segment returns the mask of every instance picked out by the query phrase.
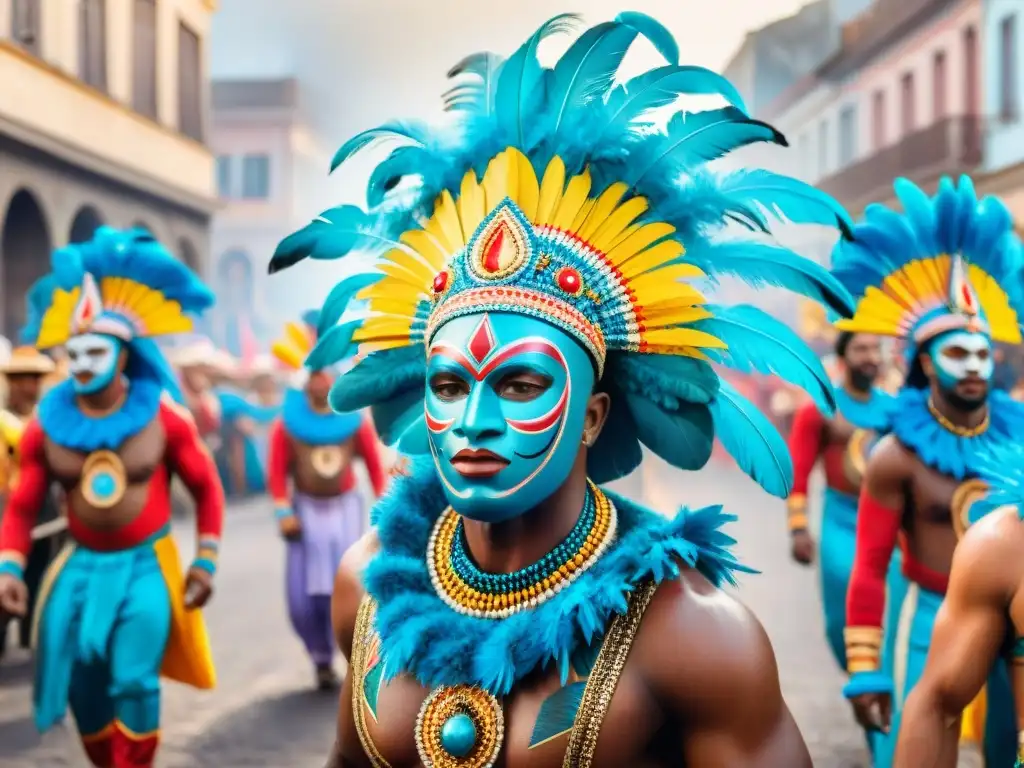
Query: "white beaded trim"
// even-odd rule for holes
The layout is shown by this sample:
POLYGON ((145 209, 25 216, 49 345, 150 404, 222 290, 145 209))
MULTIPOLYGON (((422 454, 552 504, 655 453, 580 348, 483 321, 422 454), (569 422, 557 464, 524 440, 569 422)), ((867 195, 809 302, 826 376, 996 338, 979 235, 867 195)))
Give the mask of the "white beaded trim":
POLYGON ((584 563, 557 584, 528 601, 505 608, 490 611, 468 608, 461 605, 444 590, 437 573, 434 554, 439 531, 445 519, 445 514, 440 515, 435 523, 428 541, 426 556, 430 578, 435 592, 448 606, 458 613, 479 618, 502 619, 526 609, 532 609, 548 600, 572 583, 600 559, 614 541, 617 529, 617 511, 611 498, 605 497, 609 507, 609 524, 604 538, 591 555, 584 563))

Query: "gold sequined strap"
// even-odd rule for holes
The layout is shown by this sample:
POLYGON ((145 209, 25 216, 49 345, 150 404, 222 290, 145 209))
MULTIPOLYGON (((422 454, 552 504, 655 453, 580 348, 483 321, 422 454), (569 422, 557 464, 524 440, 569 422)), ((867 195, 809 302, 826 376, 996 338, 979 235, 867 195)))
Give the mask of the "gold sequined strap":
POLYGON ((374 768, 392 768, 379 752, 373 742, 367 729, 364 687, 367 659, 373 637, 373 623, 376 605, 369 595, 365 595, 361 601, 358 609, 353 637, 352 654, 349 673, 352 677, 352 710, 355 727, 364 752, 374 768))
POLYGON ((657 584, 647 580, 630 594, 627 612, 616 617, 611 623, 594 666, 588 678, 578 712, 569 738, 567 750, 563 762, 563 768, 589 768, 592 764, 601 728, 635 637, 645 612, 657 588, 657 584))

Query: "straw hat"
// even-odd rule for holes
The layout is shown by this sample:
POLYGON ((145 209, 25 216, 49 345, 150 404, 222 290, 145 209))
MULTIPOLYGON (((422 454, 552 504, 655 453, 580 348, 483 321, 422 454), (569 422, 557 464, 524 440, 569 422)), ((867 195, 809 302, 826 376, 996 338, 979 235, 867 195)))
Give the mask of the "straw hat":
POLYGON ((31 346, 18 346, 5 355, 0 350, 0 374, 9 375, 32 374, 43 376, 53 373, 56 367, 54 362, 47 356, 31 346))
POLYGON ((173 367, 180 369, 208 366, 213 362, 217 352, 216 348, 210 340, 204 338, 181 346, 169 348, 166 356, 173 367))

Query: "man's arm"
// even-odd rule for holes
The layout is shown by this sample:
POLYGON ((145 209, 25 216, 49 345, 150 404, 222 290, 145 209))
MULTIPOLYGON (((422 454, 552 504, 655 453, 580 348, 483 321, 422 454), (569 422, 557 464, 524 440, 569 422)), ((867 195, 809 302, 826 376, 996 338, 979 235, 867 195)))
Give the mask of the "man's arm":
POLYGON ((381 458, 381 450, 377 436, 372 425, 368 420, 364 420, 356 434, 356 442, 357 450, 366 468, 375 494, 378 498, 384 494, 387 486, 388 474, 383 465, 381 458))
POLYGON ((678 734, 678 753, 666 756, 672 763, 714 768, 811 768, 812 763, 803 739, 782 697, 774 654, 765 631, 750 611, 694 571, 685 571, 679 581, 661 585, 646 613, 633 651, 651 688, 665 710, 671 729, 678 734))
POLYGON ((291 499, 289 490, 291 470, 293 461, 292 447, 281 420, 276 418, 271 427, 268 438, 267 483, 267 487, 275 508, 275 516, 279 519, 293 515, 291 499))
POLYGON ((787 501, 789 527, 791 531, 806 530, 808 526, 807 513, 807 498, 810 476, 820 456, 822 439, 824 430, 824 418, 813 402, 807 402, 800 407, 795 416, 789 438, 788 445, 793 461, 794 473, 792 489, 787 501))
POLYGON ((845 690, 847 696, 888 693, 892 682, 883 679, 879 672, 887 572, 902 523, 905 484, 909 474, 909 462, 903 448, 891 436, 882 440, 871 455, 866 470, 858 507, 855 559, 847 594, 847 617, 845 634, 848 670, 852 677, 845 690))
MULTIPOLYGON (((363 598, 362 573, 367 563, 377 551, 379 544, 375 530, 371 530, 347 551, 337 572, 332 596, 331 611, 332 624, 337 643, 347 662, 351 662, 354 630, 359 606, 363 598)), ((350 667, 341 690, 339 704, 336 739, 325 768, 370 768, 371 765, 363 752, 356 728, 352 708, 352 676, 350 667)))
POLYGON ((924 673, 909 695, 903 711, 895 762, 896 768, 916 768, 926 766, 956 768, 960 715, 981 689, 998 654, 1007 630, 1007 610, 1021 575, 1020 547, 1024 541, 1021 523, 1015 510, 990 514, 970 528, 954 552, 948 592, 936 618, 924 673))

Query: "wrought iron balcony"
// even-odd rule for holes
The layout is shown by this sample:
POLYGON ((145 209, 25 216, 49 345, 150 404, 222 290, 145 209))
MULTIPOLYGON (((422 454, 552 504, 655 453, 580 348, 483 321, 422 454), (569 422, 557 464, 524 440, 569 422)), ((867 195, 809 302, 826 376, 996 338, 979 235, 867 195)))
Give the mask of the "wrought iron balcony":
POLYGON ((886 201, 892 199, 892 180, 902 175, 927 187, 944 174, 956 175, 974 172, 982 162, 982 119, 977 116, 960 116, 947 118, 907 135, 899 141, 819 181, 818 187, 835 197, 853 213, 859 213, 868 203, 886 201))

